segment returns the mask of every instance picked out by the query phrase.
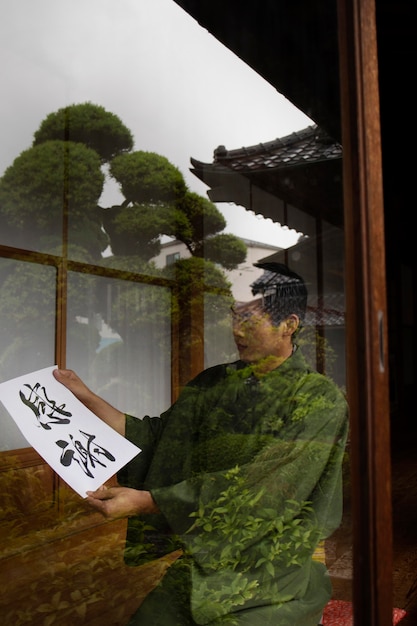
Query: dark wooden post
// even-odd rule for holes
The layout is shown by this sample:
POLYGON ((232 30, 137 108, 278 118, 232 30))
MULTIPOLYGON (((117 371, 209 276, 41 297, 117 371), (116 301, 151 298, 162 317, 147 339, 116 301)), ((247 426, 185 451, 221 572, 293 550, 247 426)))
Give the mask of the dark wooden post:
POLYGON ((351 420, 351 452, 353 535, 353 593, 355 626, 392 626, 392 532, 391 509, 390 434, 384 223, 379 108, 378 73, 374 0, 338 0, 342 118, 342 139, 344 158, 344 194, 346 261, 346 310, 348 377, 347 381, 351 420))

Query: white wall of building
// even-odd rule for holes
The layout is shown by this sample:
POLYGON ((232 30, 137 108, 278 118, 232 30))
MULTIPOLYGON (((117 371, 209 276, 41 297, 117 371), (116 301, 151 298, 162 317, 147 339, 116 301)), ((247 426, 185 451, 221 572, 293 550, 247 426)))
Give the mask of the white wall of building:
MULTIPOLYGON (((232 284, 232 293, 234 298, 238 301, 245 301, 249 300, 253 297, 249 286, 262 274, 262 270, 253 266, 259 260, 283 249, 283 248, 242 238, 243 243, 247 246, 247 256, 245 262, 239 264, 237 269, 230 271, 224 270, 226 276, 232 284)), ((160 254, 152 259, 158 268, 166 267, 169 256, 178 253, 181 258, 189 258, 190 254, 185 245, 177 240, 163 243, 160 254)))

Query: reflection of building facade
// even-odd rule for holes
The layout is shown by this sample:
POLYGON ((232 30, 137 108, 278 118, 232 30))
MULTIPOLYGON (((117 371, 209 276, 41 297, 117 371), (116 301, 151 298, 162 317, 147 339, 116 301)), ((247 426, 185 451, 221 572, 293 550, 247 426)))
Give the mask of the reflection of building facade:
POLYGON ((233 202, 304 234, 295 246, 261 257, 285 263, 293 270, 302 275, 309 288, 309 306, 315 308, 334 308, 335 296, 339 303, 340 315, 344 316, 344 303, 342 295, 344 291, 343 220, 341 185, 342 147, 314 125, 288 136, 253 146, 230 150, 220 145, 214 152, 213 163, 203 163, 191 158, 193 173, 209 186, 208 195, 213 202, 233 202))
MULTIPOLYGON (((262 270, 252 265, 267 255, 280 252, 282 248, 275 246, 242 238, 243 243, 247 246, 247 256, 245 262, 239 264, 237 269, 229 271, 223 270, 227 278, 232 283, 232 294, 235 299, 245 301, 251 299, 250 284, 262 274, 262 270)), ((173 240, 162 244, 160 255, 151 260, 160 268, 170 265, 180 258, 187 258, 191 255, 183 242, 177 240, 173 240)))
POLYGON ((204 163, 191 158, 193 173, 209 186, 208 195, 212 202, 233 202, 304 234, 294 246, 261 255, 257 260, 282 262, 301 275, 306 282, 309 294, 306 325, 317 334, 323 347, 317 350, 315 364, 318 369, 334 377, 343 385, 345 380, 345 329, 343 216, 341 186, 342 147, 315 125, 282 138, 253 146, 230 150, 220 145, 214 152, 213 163, 204 163))

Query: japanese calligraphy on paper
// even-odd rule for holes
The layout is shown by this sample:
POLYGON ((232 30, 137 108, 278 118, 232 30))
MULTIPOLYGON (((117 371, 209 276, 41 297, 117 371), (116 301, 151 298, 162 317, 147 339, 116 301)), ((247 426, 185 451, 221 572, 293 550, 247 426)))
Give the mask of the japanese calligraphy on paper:
POLYGON ((102 421, 90 411, 65 387, 55 379, 52 373, 56 366, 52 366, 11 380, 0 384, 0 399, 27 440, 62 479, 84 498, 87 490, 94 490, 104 483, 142 450, 127 440, 102 421))

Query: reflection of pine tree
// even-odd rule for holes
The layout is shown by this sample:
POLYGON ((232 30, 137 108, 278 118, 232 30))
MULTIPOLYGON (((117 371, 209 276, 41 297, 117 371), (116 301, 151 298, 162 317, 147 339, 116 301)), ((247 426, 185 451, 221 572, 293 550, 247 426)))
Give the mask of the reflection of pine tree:
MULTIPOLYGON (((227 307, 224 295, 228 296, 230 287, 221 268, 233 269, 246 258, 246 248, 239 238, 222 232, 226 225, 223 215, 208 199, 188 190, 182 173, 162 155, 134 150, 133 137, 118 117, 97 105, 85 103, 66 107, 48 115, 35 133, 33 145, 16 158, 0 180, 0 243, 50 254, 60 263, 65 253, 70 261, 82 263, 69 274, 67 300, 67 337, 68 363, 78 363, 77 355, 89 353, 78 370, 82 377, 96 358, 102 363, 106 361, 101 346, 97 318, 102 320, 122 338, 117 346, 112 346, 112 356, 131 364, 140 360, 135 354, 151 360, 159 349, 166 353, 172 315, 180 330, 180 341, 185 351, 188 339, 203 355, 204 345, 211 347, 212 330, 226 328, 227 307), (161 251, 161 235, 171 236, 183 242, 192 259, 182 259, 177 267, 159 269, 149 260, 161 251), (117 183, 124 198, 120 205, 105 208, 98 205, 106 178, 117 183), (85 270, 91 265, 107 268, 111 278, 89 276, 85 270), (138 292, 138 275, 140 281, 155 285, 155 297, 151 288, 138 292), (175 284, 174 297, 169 301, 168 293, 175 284)), ((53 362, 55 347, 52 343, 55 328, 56 296, 56 278, 54 266, 33 265, 32 269, 18 269, 18 264, 4 260, 4 278, 0 280, 0 312, 5 322, 0 334, 1 359, 0 366, 6 372, 12 358, 15 363, 25 359, 25 350, 33 361, 33 369, 53 362)), ((203 363, 187 371, 189 357, 186 353, 181 379, 185 382, 203 363)))

